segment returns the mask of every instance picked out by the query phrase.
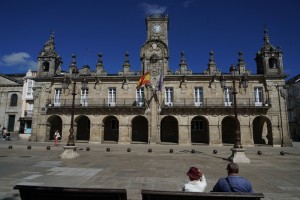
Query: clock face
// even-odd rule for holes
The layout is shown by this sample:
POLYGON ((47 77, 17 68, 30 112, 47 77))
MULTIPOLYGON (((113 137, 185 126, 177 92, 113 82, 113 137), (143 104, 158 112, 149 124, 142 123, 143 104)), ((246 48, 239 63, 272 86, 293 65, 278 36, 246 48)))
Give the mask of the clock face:
POLYGON ((155 33, 160 33, 162 29, 160 25, 158 24, 154 24, 152 27, 152 31, 155 33))

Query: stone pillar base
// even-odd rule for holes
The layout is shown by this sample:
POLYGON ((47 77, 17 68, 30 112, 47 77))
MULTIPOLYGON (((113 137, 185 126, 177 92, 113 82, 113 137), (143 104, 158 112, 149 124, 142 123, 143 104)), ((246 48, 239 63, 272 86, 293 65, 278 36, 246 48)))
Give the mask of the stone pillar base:
POLYGON ((244 148, 232 148, 231 151, 232 151, 232 155, 228 158, 228 160, 234 163, 250 163, 250 159, 246 157, 245 152, 244 154, 245 150, 244 148))
POLYGON ((63 149, 64 147, 64 151, 60 156, 60 158, 65 159, 72 159, 76 158, 80 156, 76 151, 76 148, 78 147, 74 146, 64 146, 63 149))

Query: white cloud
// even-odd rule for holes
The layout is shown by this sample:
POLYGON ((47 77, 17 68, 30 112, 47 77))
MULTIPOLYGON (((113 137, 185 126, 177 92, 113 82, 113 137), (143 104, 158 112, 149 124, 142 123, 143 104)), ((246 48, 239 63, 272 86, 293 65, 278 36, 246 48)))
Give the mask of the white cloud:
POLYGON ((167 7, 165 6, 160 6, 156 4, 142 3, 140 5, 143 9, 146 15, 155 14, 162 14, 166 11, 167 7))
POLYGON ((189 1, 185 1, 183 4, 184 8, 190 7, 188 6, 193 2, 195 1, 193 0, 187 0, 189 1))
POLYGON ((27 70, 28 69, 36 70, 37 68, 37 62, 33 61, 28 53, 24 52, 20 52, 16 53, 12 53, 8 55, 5 55, 1 57, 0 64, 5 66, 12 67, 17 67, 21 69, 27 70))

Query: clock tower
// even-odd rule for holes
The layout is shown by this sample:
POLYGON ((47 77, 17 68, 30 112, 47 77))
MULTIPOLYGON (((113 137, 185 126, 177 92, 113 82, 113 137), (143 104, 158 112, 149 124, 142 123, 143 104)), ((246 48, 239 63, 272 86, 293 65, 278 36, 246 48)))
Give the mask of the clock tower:
POLYGON ((151 15, 146 17, 147 35, 147 40, 156 39, 163 41, 167 46, 168 44, 168 18, 166 15, 156 14, 155 15, 151 15))
POLYGON ((155 79, 161 74, 164 76, 169 73, 169 60, 168 37, 168 15, 157 14, 151 15, 146 17, 147 40, 142 47, 141 50, 140 56, 142 64, 142 68, 143 74, 149 72, 151 76, 155 79))

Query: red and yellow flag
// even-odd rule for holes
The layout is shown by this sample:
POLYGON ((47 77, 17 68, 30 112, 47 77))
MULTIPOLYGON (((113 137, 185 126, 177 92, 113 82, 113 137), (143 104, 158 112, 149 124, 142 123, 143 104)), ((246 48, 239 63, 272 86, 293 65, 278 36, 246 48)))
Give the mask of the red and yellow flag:
POLYGON ((148 72, 146 73, 139 79, 138 83, 137 88, 141 87, 150 83, 150 73, 148 72))

